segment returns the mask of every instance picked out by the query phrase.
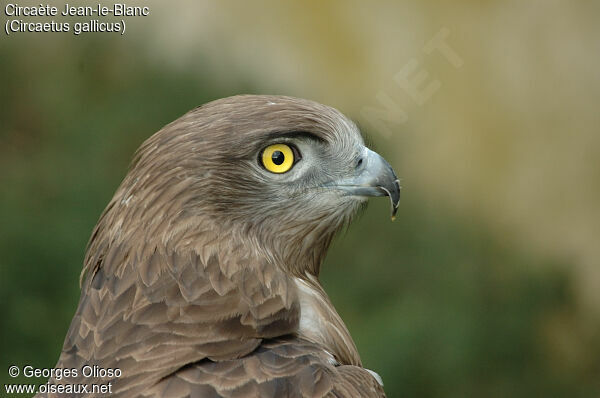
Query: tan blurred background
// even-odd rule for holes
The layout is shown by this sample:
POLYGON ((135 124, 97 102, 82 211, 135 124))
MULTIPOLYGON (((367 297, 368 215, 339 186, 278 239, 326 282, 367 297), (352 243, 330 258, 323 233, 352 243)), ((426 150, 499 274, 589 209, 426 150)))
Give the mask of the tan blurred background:
MULTIPOLYGON (((386 204, 377 203, 334 249, 323 278, 357 342, 367 364, 389 379, 389 396, 474 396, 525 396, 556 391, 558 396, 600 396, 600 243, 600 23, 600 3, 555 1, 457 1, 453 2, 363 1, 323 1, 289 2, 261 1, 153 2, 150 16, 128 18, 126 35, 90 34, 76 38, 59 34, 1 36, 0 50, 20 73, 10 79, 4 102, 17 110, 1 117, 14 121, 0 128, 5 143, 4 166, 17 168, 25 161, 26 131, 45 130, 17 112, 57 112, 65 118, 74 111, 90 125, 107 111, 112 121, 99 128, 78 130, 81 137, 101 137, 108 128, 123 148, 110 153, 116 142, 99 142, 105 155, 119 158, 104 176, 107 188, 80 227, 88 232, 124 172, 128 158, 142 139, 201 101, 242 92, 284 94, 308 98, 337 107, 358 123, 372 145, 389 159, 402 179, 404 201, 396 225, 370 224, 386 204), (418 314, 421 302, 410 304, 411 297, 375 278, 371 288, 363 292, 374 304, 359 310, 343 310, 353 303, 345 283, 335 284, 347 259, 342 251, 370 250, 364 232, 378 229, 399 237, 381 258, 396 270, 390 274, 356 260, 349 272, 378 274, 411 279, 428 261, 427 250, 440 254, 430 258, 439 264, 422 275, 456 273, 466 287, 479 283, 477 276, 491 270, 492 285, 502 297, 513 295, 511 280, 520 285, 503 315, 510 324, 512 309, 527 305, 529 290, 545 292, 546 274, 557 275, 561 288, 548 288, 550 299, 524 316, 526 341, 541 346, 531 352, 542 364, 532 372, 551 376, 519 381, 509 372, 487 383, 486 370, 495 373, 483 354, 461 364, 461 354, 447 354, 439 367, 465 367, 460 377, 428 364, 406 384, 393 379, 414 364, 411 354, 384 360, 384 348, 372 348, 369 342, 379 337, 385 342, 406 339, 400 347, 429 346, 430 341, 411 340, 414 318, 403 317, 405 307, 418 314), (48 84, 76 105, 66 107, 45 97, 30 104, 22 90, 39 93, 48 84), (90 100, 91 109, 77 99, 98 88, 91 83, 110 87, 90 100), (378 307, 377 297, 382 285, 391 296, 389 307, 378 307), (69 75, 88 76, 100 75, 100 83, 80 78, 75 84, 69 75), (130 92, 147 86, 158 88, 138 98, 130 92), (544 383, 560 374, 565 380, 542 387, 527 384, 544 383), (410 252, 412 239, 421 243, 422 251, 410 252), (487 261, 508 263, 504 266, 487 267, 487 261), (473 375, 472 370, 482 368, 483 376, 473 375), (157 100, 144 107, 147 96, 157 100), (461 241, 453 237, 469 230, 461 241), (63 70, 45 74, 46 68, 63 70)), ((476 325, 485 318, 470 314, 454 331, 465 346, 493 343, 477 341, 476 325)), ((415 276, 424 289, 446 289, 453 277, 434 286, 415 276)), ((9 182, 32 178, 34 171, 11 175, 9 182)), ((425 362, 439 360, 435 353, 419 353, 425 362)), ((471 305, 476 295, 456 303, 458 309, 471 305)), ((74 308, 66 304, 64 330, 74 308)), ((81 138, 73 150, 86 146, 90 138, 81 138)), ((73 244, 74 264, 83 256, 73 244)), ((60 156, 61 148, 47 156, 60 156)), ((434 299, 430 306, 443 306, 434 299)))

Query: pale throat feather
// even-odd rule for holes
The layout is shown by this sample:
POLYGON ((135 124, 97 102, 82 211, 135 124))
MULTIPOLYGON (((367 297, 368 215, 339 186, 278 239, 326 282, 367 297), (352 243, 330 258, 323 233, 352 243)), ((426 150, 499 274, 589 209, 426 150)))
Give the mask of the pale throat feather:
POLYGON ((335 362, 344 365, 351 365, 362 366, 359 354, 348 330, 316 278, 308 273, 305 278, 295 277, 294 280, 297 287, 301 311, 299 327, 297 332, 298 336, 321 345, 326 351, 333 355, 335 362))

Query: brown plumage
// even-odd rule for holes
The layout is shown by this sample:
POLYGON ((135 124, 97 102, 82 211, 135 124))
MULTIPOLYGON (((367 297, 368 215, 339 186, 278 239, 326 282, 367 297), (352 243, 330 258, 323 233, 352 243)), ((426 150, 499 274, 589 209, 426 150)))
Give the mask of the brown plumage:
POLYGON ((49 380, 54 384, 87 383, 89 393, 69 395, 90 397, 91 384, 110 384, 112 397, 383 397, 383 389, 371 372, 362 368, 360 357, 346 327, 318 282, 319 269, 335 232, 348 223, 367 196, 390 195, 394 214, 399 200, 399 186, 393 171, 380 156, 366 149, 356 126, 335 109, 309 101, 281 96, 237 96, 215 101, 190 111, 149 138, 138 151, 129 172, 101 216, 89 242, 83 270, 81 298, 56 367, 79 369, 79 377, 49 380), (271 144, 284 144, 295 150, 295 164, 285 173, 270 173, 261 162, 261 152, 271 144), (82 377, 81 368, 86 365, 121 369, 120 378, 82 377))

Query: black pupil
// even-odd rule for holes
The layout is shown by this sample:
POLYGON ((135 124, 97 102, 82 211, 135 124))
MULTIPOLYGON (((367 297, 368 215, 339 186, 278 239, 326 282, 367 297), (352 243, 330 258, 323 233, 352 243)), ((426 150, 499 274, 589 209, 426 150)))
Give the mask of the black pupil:
POLYGON ((274 151, 272 155, 272 159, 273 163, 277 165, 281 165, 284 162, 285 158, 284 154, 280 151, 276 150, 278 151, 274 151))

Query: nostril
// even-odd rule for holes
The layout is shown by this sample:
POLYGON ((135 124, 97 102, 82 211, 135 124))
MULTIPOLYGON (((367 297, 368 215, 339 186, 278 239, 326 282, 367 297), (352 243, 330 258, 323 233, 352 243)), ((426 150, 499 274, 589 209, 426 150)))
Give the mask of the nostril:
POLYGON ((357 163, 356 166, 356 168, 358 168, 362 165, 363 161, 363 160, 364 159, 360 158, 357 163))

